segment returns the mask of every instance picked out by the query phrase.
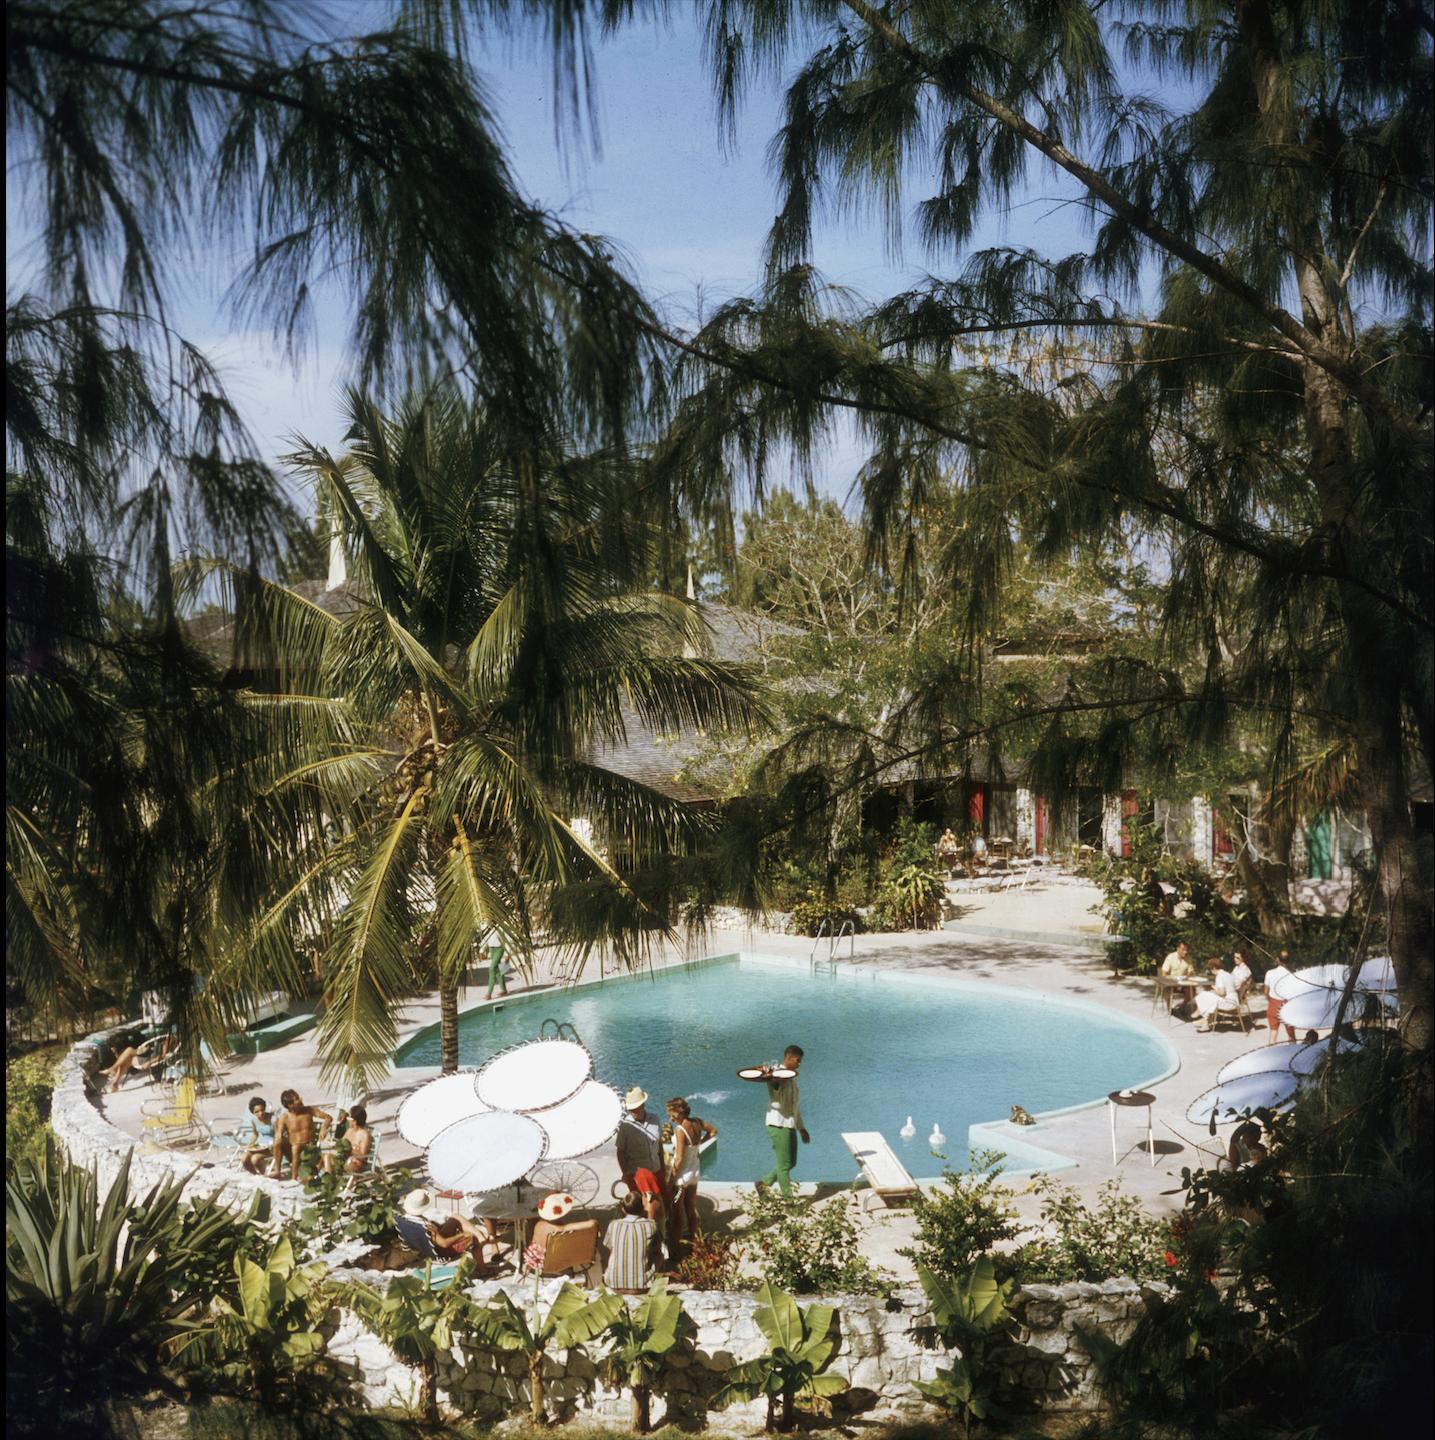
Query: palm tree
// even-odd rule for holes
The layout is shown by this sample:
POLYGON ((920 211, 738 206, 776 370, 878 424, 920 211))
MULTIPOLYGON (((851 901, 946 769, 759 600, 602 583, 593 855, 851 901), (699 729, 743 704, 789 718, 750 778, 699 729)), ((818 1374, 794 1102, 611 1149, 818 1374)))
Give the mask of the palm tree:
POLYGON ((262 584, 236 631, 237 655, 252 676, 268 668, 274 683, 249 704, 279 717, 288 767, 267 784, 262 803, 272 806, 274 899, 228 955, 227 976, 294 973, 302 936, 321 941, 325 1007, 319 1040, 331 1066, 373 1071, 393 1047, 393 1006, 406 991, 438 984, 444 1069, 457 1069, 457 989, 476 945, 493 936, 524 958, 540 926, 574 955, 603 942, 631 961, 669 927, 663 894, 631 888, 627 873, 688 846, 696 823, 676 802, 603 766, 601 747, 621 739, 632 714, 656 730, 752 724, 760 711, 740 671, 691 653, 703 638, 696 613, 684 603, 640 588, 651 540, 630 501, 633 465, 618 455, 523 451, 487 414, 441 392, 388 419, 358 393, 349 395, 350 450, 339 458, 306 443, 290 457, 333 527, 351 578, 347 614, 337 619, 287 586, 262 584), (622 857, 623 874, 569 822, 587 816, 622 857), (572 889, 602 892, 596 903, 572 903, 572 889))

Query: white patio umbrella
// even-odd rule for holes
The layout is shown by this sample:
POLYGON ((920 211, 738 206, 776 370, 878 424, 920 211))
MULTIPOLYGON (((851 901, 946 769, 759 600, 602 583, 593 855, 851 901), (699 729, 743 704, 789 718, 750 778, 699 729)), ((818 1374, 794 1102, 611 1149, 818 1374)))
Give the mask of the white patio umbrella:
MULTIPOLYGON (((1272 985, 1269 993, 1275 998, 1288 1001, 1314 990, 1343 990, 1349 977, 1349 964, 1331 963, 1303 968, 1280 977, 1272 985)), ((1356 990, 1379 992, 1392 992, 1397 988, 1392 961, 1389 957, 1372 957, 1361 964, 1356 977, 1356 990)))
POLYGON ((416 1088, 402 1103, 396 1121, 399 1132, 409 1143, 422 1148, 429 1146, 438 1134, 461 1119, 487 1112, 490 1108, 480 1101, 475 1090, 476 1071, 470 1069, 439 1077, 416 1088))
POLYGON ((577 1093, 562 1103, 528 1116, 543 1127, 548 1137, 545 1161, 572 1159, 589 1153, 612 1138, 617 1131, 623 1115, 622 1100, 614 1089, 596 1080, 589 1080, 582 1085, 577 1093))
POLYGON ((531 1117, 502 1111, 490 1111, 458 1120, 437 1135, 427 1150, 427 1171, 439 1188, 470 1194, 491 1191, 519 1180, 544 1158, 548 1134, 531 1117))
POLYGON ((542 1038, 515 1045, 493 1056, 477 1072, 476 1093, 489 1109, 522 1112, 542 1110, 559 1104, 573 1096, 593 1074, 593 1060, 586 1047, 574 1039, 542 1038))
MULTIPOLYGON (((1342 998, 1341 989, 1310 989, 1287 1001, 1280 1013, 1280 1023, 1297 1030, 1316 1030, 1329 1029, 1335 1025, 1342 998)), ((1346 1007, 1344 1018, 1350 1022, 1365 1018, 1372 1010, 1378 1015, 1392 1015, 1398 1010, 1395 996, 1387 992, 1356 990, 1346 1007)))
MULTIPOLYGON (((1314 1042, 1289 1042, 1264 1046, 1245 1052, 1223 1065, 1216 1075, 1217 1086, 1248 1076, 1289 1070, 1299 1076, 1312 1074, 1324 1058, 1331 1043, 1328 1037, 1314 1042)), ((1342 1040, 1337 1048, 1342 1053, 1359 1048, 1359 1041, 1342 1040)))
POLYGON ((1209 1089, 1193 1101, 1186 1112, 1186 1119, 1193 1123, 1230 1123, 1257 1109, 1282 1110, 1293 1104, 1303 1078, 1289 1069, 1255 1073, 1237 1078, 1209 1089))

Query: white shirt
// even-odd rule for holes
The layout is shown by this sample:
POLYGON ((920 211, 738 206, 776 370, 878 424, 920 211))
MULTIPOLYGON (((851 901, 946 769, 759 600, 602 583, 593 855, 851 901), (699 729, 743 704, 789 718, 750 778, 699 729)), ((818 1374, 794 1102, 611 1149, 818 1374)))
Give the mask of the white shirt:
POLYGON ((1264 978, 1263 985, 1268 996, 1270 996, 1274 985, 1282 978, 1291 973, 1287 967, 1277 963, 1268 969, 1264 978))
POLYGON ((1222 969, 1213 973, 1212 989, 1217 1001, 1217 1008, 1224 1010, 1237 1008, 1238 996, 1232 973, 1222 969))
POLYGON ((768 1081, 769 1105, 765 1122, 767 1126, 800 1130, 805 1129, 800 1109, 799 1088, 795 1079, 789 1080, 768 1081))
POLYGON ((1242 986, 1249 985, 1252 979, 1252 973, 1248 966, 1243 963, 1234 968, 1230 973, 1230 977, 1233 983, 1238 989, 1242 986))

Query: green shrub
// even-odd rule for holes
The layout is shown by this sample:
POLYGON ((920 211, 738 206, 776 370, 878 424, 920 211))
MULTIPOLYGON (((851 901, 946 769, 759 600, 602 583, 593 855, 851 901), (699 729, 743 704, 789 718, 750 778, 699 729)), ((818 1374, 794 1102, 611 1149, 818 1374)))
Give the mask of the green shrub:
POLYGON ((1170 1272, 1165 1256, 1170 1242, 1170 1224, 1146 1215, 1136 1197, 1120 1194, 1120 1180, 1111 1180, 1102 1186, 1095 1209, 1083 1205, 1075 1190, 1042 1175, 1035 1184, 1042 1197, 1042 1218, 1055 1233, 1024 1246, 1011 1259, 1021 1283, 1060 1283, 1102 1280, 1123 1275, 1137 1280, 1163 1278, 1170 1272))
MULTIPOLYGON (((965 1174, 945 1168, 941 1183, 930 1192, 919 1195, 913 1205, 917 1229, 916 1244, 897 1252, 941 1279, 954 1281, 967 1274, 980 1257, 994 1251, 997 1245, 1014 1239, 1020 1230, 1014 1192, 1000 1182, 999 1157, 993 1152, 974 1152, 971 1158, 972 1169, 965 1174)), ((1014 1260, 1009 1254, 992 1254, 998 1280, 1014 1274, 1014 1260)))
POLYGON ((834 935, 849 923, 858 934, 864 929, 863 920, 856 910, 825 898, 816 891, 809 891, 806 898, 794 904, 790 912, 788 932, 817 938, 819 934, 834 935))
POLYGON ((900 930, 934 928, 940 919, 942 899, 945 893, 945 878, 928 865, 909 864, 890 874, 879 889, 873 915, 875 927, 885 930, 900 930))
POLYGON ((692 1238, 683 1258, 674 1271, 674 1278, 691 1290, 733 1290, 741 1288, 740 1271, 745 1249, 737 1237, 719 1233, 698 1234, 692 1238))
POLYGON ((50 1118, 56 1060, 53 1052, 41 1052, 6 1061, 6 1123, 5 1158, 7 1179, 22 1164, 35 1161, 44 1153, 47 1137, 51 1137, 50 1118))
POLYGON ((763 1279, 778 1287, 800 1293, 882 1293, 886 1288, 880 1275, 860 1252, 860 1238, 848 1198, 839 1196, 819 1207, 795 1197, 787 1198, 773 1191, 752 1195, 743 1202, 752 1237, 749 1253, 760 1268, 763 1279))
POLYGON ((353 1177, 342 1172, 343 1144, 341 1140, 333 1173, 318 1172, 306 1185, 306 1208, 299 1222, 299 1234, 305 1255, 313 1258, 348 1240, 362 1240, 377 1243, 392 1236, 403 1195, 413 1187, 412 1176, 400 1170, 375 1170, 360 1176, 357 1184, 349 1184, 353 1177))

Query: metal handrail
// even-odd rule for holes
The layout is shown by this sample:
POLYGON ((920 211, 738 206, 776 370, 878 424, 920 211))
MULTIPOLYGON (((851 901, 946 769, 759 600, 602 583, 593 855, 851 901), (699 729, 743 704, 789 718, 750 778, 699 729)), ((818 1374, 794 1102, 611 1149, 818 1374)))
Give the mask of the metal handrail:
POLYGON ((830 942, 829 953, 829 959, 833 959, 843 937, 845 934, 849 939, 849 959, 855 958, 855 922, 849 919, 845 921, 830 942))
MULTIPOLYGON (((809 956, 809 962, 810 968, 815 967, 817 950, 821 940, 831 924, 829 920, 825 919, 820 922, 809 956)), ((829 935, 829 960, 831 957, 831 944, 829 935)))

